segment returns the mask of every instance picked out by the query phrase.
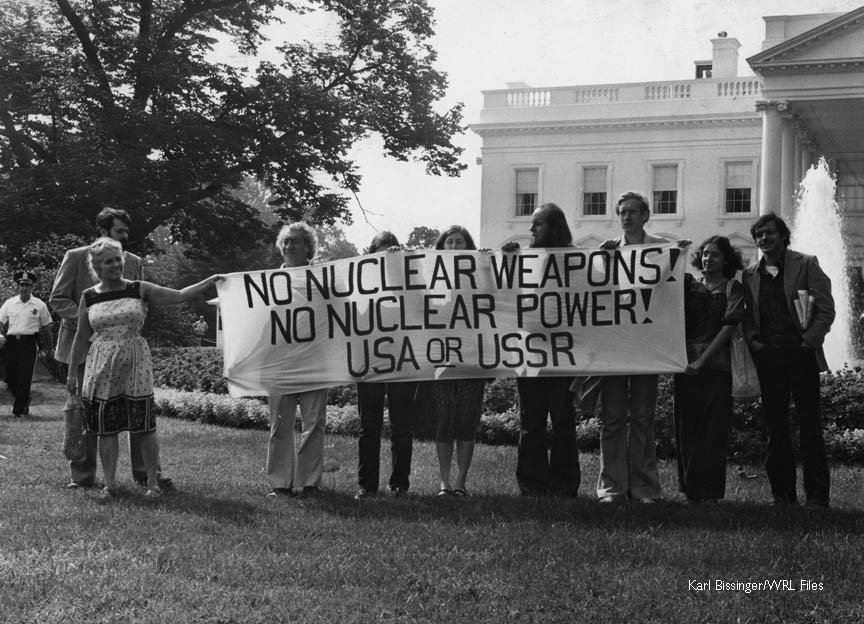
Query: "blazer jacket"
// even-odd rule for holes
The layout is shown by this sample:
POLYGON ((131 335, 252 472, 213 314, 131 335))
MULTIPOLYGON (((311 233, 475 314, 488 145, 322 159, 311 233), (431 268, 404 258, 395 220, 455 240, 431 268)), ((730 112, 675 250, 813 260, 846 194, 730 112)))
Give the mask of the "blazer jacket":
MULTIPOLYGON (((88 245, 67 251, 57 273, 49 299, 50 306, 61 318, 57 347, 55 351, 55 359, 64 363, 69 363, 72 345, 77 328, 78 309, 82 292, 95 284, 88 267, 88 245)), ((141 258, 129 252, 124 252, 124 278, 131 280, 143 280, 143 264, 141 258)))
MULTIPOLYGON (((829 370, 822 346, 835 317, 835 311, 830 279, 821 268, 816 257, 786 249, 784 261, 784 297, 793 320, 803 340, 815 350, 818 363, 821 371, 829 370), (806 290, 814 299, 810 321, 806 329, 802 327, 793 302, 798 299, 798 290, 806 290)), ((754 338, 760 337, 760 323, 759 294, 761 278, 757 265, 746 268, 743 274, 746 307, 742 327, 748 346, 754 338)))

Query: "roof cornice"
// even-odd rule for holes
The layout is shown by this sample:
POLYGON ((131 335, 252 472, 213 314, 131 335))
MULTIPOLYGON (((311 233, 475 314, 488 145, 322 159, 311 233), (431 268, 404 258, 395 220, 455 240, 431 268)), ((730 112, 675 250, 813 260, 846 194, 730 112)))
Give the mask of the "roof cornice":
POLYGON ((858 57, 839 59, 801 61, 795 60, 783 60, 791 54, 805 49, 850 27, 864 23, 864 5, 801 34, 789 39, 748 58, 747 61, 753 71, 760 74, 773 71, 804 72, 814 69, 820 71, 846 71, 851 68, 856 68, 864 65, 864 57, 858 57))
POLYGON ((739 126, 762 125, 761 115, 754 108, 754 112, 731 116, 649 119, 595 120, 580 122, 541 122, 525 123, 511 122, 470 124, 470 129, 481 136, 493 135, 522 134, 571 133, 600 130, 642 129, 651 129, 677 127, 720 126, 739 126))

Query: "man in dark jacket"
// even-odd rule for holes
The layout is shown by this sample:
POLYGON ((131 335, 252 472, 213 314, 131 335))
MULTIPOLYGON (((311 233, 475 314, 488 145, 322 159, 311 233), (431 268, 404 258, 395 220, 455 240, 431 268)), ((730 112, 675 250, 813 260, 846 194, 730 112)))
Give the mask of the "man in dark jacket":
POLYGON ((807 506, 811 508, 827 508, 829 504, 830 478, 821 422, 819 372, 828 370, 822 346, 835 316, 830 280, 820 267, 816 257, 789 250, 790 232, 785 222, 772 212, 760 217, 751 228, 751 234, 763 256, 759 263, 744 271, 746 312, 743 322, 744 334, 754 356, 760 383, 768 436, 766 467, 775 504, 797 504, 795 454, 789 432, 789 416, 790 398, 794 398, 800 430, 800 452, 807 506))

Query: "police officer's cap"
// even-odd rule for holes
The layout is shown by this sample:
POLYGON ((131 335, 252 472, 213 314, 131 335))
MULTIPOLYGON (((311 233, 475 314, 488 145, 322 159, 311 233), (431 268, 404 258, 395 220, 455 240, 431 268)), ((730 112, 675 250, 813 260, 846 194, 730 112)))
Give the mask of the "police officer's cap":
POLYGON ((13 278, 16 284, 28 283, 32 284, 37 280, 36 276, 33 272, 27 271, 19 271, 14 274, 13 278))

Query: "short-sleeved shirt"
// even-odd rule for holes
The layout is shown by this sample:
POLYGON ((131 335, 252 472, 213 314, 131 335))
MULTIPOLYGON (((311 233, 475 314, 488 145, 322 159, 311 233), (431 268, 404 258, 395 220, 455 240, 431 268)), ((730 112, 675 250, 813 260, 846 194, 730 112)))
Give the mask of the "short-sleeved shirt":
MULTIPOLYGON (((739 282, 733 280, 731 284, 726 283, 711 291, 700 281, 686 273, 685 278, 685 327, 688 358, 691 361, 701 353, 725 325, 737 325, 741 320, 743 313, 743 288, 739 282)), ((706 368, 729 371, 729 348, 728 344, 706 363, 706 368)))
POLYGON ((38 334, 42 326, 49 325, 52 321, 47 306, 42 300, 32 296, 25 302, 21 301, 20 295, 9 299, 0 306, 0 323, 9 323, 8 335, 31 335, 38 334))

